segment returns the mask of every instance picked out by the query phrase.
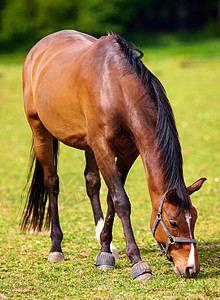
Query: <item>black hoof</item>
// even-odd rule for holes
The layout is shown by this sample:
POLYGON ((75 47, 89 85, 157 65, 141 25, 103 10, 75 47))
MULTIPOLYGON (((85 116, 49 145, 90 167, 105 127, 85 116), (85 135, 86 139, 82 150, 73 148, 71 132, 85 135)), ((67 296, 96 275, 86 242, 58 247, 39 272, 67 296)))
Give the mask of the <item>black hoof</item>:
POLYGON ((151 279, 153 278, 151 269, 150 268, 147 263, 143 261, 140 261, 134 265, 133 266, 131 269, 131 276, 133 279, 142 280, 146 280, 151 279))
POLYGON ((95 262, 94 264, 100 269, 111 269, 115 268, 115 260, 114 256, 110 253, 106 252, 99 252, 95 260, 95 262))

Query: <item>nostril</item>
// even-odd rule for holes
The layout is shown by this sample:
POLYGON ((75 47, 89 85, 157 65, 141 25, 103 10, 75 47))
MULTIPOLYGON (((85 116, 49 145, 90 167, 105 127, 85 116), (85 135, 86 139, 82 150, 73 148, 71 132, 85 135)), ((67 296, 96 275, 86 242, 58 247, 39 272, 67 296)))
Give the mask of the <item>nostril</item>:
POLYGON ((186 277, 190 277, 188 278, 195 276, 195 272, 193 267, 187 267, 185 271, 186 277))

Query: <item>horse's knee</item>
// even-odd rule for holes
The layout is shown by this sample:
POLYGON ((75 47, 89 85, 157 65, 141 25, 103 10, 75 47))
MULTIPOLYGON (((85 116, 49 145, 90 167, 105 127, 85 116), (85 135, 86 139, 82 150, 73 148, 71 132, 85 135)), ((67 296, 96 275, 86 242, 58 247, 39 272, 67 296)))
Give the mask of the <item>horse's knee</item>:
POLYGON ((129 200, 127 196, 125 197, 118 197, 114 199, 113 200, 115 211, 120 219, 125 218, 130 218, 131 212, 131 205, 129 200))

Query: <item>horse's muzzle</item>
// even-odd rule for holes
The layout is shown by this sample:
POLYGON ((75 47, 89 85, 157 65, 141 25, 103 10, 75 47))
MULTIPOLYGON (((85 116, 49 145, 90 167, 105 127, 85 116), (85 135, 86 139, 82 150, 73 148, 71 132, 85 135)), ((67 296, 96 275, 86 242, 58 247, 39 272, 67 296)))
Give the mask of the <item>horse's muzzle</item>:
POLYGON ((182 269, 176 265, 175 265, 174 269, 175 273, 179 276, 182 276, 188 278, 192 278, 196 276, 199 272, 200 271, 200 267, 196 268, 194 265, 194 267, 188 266, 184 269, 182 269))

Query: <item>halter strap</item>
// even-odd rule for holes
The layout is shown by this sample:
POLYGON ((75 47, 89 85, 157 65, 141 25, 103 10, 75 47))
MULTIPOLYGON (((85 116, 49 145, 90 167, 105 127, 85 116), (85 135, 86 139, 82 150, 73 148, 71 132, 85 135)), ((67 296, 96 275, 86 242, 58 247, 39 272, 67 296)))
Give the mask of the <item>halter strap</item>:
POLYGON ((155 239, 155 232, 159 223, 161 223, 161 225, 164 231, 168 238, 165 250, 161 243, 156 240, 157 243, 162 253, 165 253, 166 257, 170 260, 170 258, 168 254, 168 251, 170 244, 174 244, 175 242, 186 243, 191 243, 196 244, 196 240, 191 238, 181 238, 172 236, 166 226, 162 218, 162 210, 165 198, 165 195, 164 195, 161 200, 160 207, 159 205, 158 213, 152 228, 152 234, 154 237, 155 239))

